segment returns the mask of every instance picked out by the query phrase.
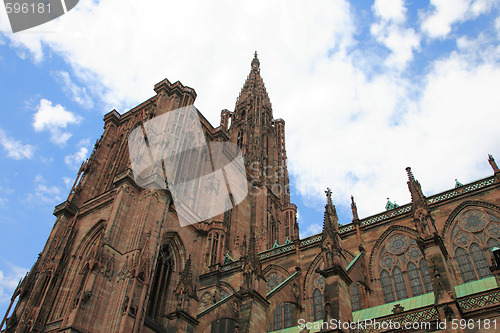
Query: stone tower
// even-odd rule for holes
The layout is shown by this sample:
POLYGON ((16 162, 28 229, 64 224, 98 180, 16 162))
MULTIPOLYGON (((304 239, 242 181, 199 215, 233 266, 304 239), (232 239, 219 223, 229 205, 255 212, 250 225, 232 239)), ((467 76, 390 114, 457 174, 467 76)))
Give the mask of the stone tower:
MULTIPOLYGON (((290 203, 283 120, 273 120, 271 104, 261 77, 259 60, 255 54, 248 77, 237 100, 234 112, 222 110, 220 127, 214 127, 196 110, 207 142, 235 142, 244 155, 249 194, 243 202, 222 214, 196 224, 180 227, 169 189, 149 189, 138 186, 134 180, 127 142, 130 133, 150 120, 176 109, 192 105, 196 98, 196 91, 177 82, 171 83, 166 79, 153 86, 156 95, 120 116, 115 109, 104 116, 104 132, 97 142, 88 160, 83 163, 67 200, 55 208, 56 221, 44 248, 35 264, 16 290, 17 303, 7 323, 7 332, 181 332, 198 331, 200 322, 196 317, 201 303, 198 289, 211 288, 211 302, 235 291, 225 286, 220 274, 221 264, 236 261, 242 262, 241 271, 233 276, 232 286, 242 286, 241 293, 230 306, 233 312, 242 306, 241 321, 247 323, 240 329, 247 332, 256 325, 247 317, 258 312, 265 317, 265 283, 257 253, 298 238, 298 229, 295 219, 296 207, 290 203)), ((219 325, 240 326, 238 321, 219 325)))
MULTIPOLYGON (((360 217, 353 196, 351 200, 352 221, 339 221, 331 190, 327 189, 322 232, 300 240, 295 205, 290 203, 283 119, 273 119, 273 110, 260 73, 260 62, 255 54, 248 76, 238 97, 233 111, 222 110, 220 126, 214 127, 193 107, 196 91, 177 82, 171 83, 166 79, 154 86, 155 95, 122 115, 113 110, 104 116, 104 131, 87 161, 83 163, 67 200, 55 208, 56 221, 45 246, 34 266, 15 290, 10 307, 0 325, 6 332, 111 333, 195 332, 212 333, 247 332, 277 332, 294 327, 291 331, 331 332, 418 331, 466 332, 470 331, 498 331, 500 322, 500 171, 492 155, 488 160, 494 174, 468 184, 456 183, 454 188, 428 196, 410 168, 406 168, 409 203, 399 206, 388 202, 386 210, 372 216, 360 217), (240 188, 226 182, 225 210, 195 223, 182 224, 183 209, 195 200, 194 215, 218 205, 205 194, 211 191, 223 193, 222 182, 205 183, 183 171, 196 169, 194 164, 184 161, 176 168, 171 167, 180 146, 169 146, 166 141, 190 148, 195 142, 204 149, 181 150, 189 156, 205 156, 197 175, 210 176, 226 165, 213 157, 216 145, 238 147, 240 188), (180 140, 177 130, 188 118, 200 124, 194 136, 180 140), (178 204, 177 182, 189 183, 184 194, 188 201, 178 204), (145 133, 137 147, 129 144, 131 133, 145 133), (167 131, 176 134, 163 142, 153 135, 167 131), (158 125, 158 119, 176 119, 164 127, 158 125), (144 163, 143 174, 135 169, 150 156, 150 163, 144 163), (241 199, 241 187, 249 194, 241 199)), ((227 154, 221 159, 235 161, 235 155, 227 154)))

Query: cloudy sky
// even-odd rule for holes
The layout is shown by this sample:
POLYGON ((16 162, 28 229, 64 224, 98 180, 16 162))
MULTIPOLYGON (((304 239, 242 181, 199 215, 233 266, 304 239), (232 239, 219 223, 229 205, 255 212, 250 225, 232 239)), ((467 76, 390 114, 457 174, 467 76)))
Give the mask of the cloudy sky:
POLYGON ((53 207, 66 198, 80 164, 89 154, 102 131, 102 116, 113 108, 122 113, 153 95, 153 85, 166 77, 172 82, 178 80, 197 91, 196 107, 217 127, 222 109, 232 109, 249 70, 253 52, 258 51, 264 80, 273 105, 274 117, 285 119, 292 197, 299 208, 301 232, 304 236, 321 231, 325 187, 331 186, 342 224, 350 221, 349 197, 354 194, 361 218, 383 211, 388 197, 399 204, 409 203, 405 167, 410 166, 428 196, 452 188, 457 178, 463 184, 492 175, 486 154, 491 153, 500 161, 499 131, 500 109, 500 35, 499 0, 441 0, 419 1, 387 0, 363 1, 168 1, 82 0, 74 9, 56 20, 24 32, 12 34, 5 10, 0 9, 0 207, 0 315, 4 313, 9 298, 19 279, 31 266, 42 249, 54 222, 53 207))

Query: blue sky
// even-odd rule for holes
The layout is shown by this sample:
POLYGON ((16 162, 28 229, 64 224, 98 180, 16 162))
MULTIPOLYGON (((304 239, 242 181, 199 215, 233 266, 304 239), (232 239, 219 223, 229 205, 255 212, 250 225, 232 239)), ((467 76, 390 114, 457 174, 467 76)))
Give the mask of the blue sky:
POLYGON ((321 231, 325 187, 331 186, 342 224, 350 221, 350 194, 355 196, 361 218, 383 211, 387 196, 401 205, 410 201, 404 167, 410 166, 428 195, 453 188, 455 177, 464 184, 488 176, 493 172, 486 161, 489 152, 500 160, 498 123, 500 119, 500 44, 499 1, 487 0, 377 1, 318 1, 313 5, 298 1, 218 1, 192 2, 107 0, 106 2, 82 1, 71 11, 56 20, 20 33, 12 34, 4 9, 0 10, 0 96, 2 113, 0 128, 0 310, 2 317, 15 285, 31 266, 44 245, 55 219, 52 213, 54 206, 65 200, 80 164, 89 154, 103 129, 102 116, 114 108, 122 113, 153 95, 153 85, 166 77, 172 82, 178 80, 197 91, 196 107, 217 127, 222 109, 232 109, 249 70, 254 50, 259 52, 262 74, 271 99, 275 118, 285 118, 292 200, 299 208, 299 220, 303 236, 321 231))

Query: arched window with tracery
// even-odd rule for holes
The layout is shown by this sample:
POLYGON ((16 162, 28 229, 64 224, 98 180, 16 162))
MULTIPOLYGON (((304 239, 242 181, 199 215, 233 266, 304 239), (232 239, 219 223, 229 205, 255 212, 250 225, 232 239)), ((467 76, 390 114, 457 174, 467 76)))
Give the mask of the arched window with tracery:
POLYGON ((500 219, 494 214, 486 210, 479 208, 470 208, 460 213, 450 227, 451 233, 451 244, 455 258, 455 262, 461 277, 463 283, 471 282, 492 276, 491 272, 489 268, 492 257, 491 249, 496 246, 500 246, 500 219))
POLYGON ((161 246, 159 255, 157 262, 153 283, 151 291, 149 304, 147 313, 149 318, 157 322, 162 322, 164 319, 163 315, 167 313, 169 302, 172 298, 168 296, 172 294, 172 277, 175 266, 175 262, 172 249, 170 247, 168 243, 161 246))
POLYGON ((351 293, 351 307, 353 312, 358 311, 362 309, 361 298, 361 287, 359 282, 354 282, 352 286, 351 293))
POLYGON ((321 291, 317 288, 316 288, 313 293, 313 303, 314 317, 314 321, 319 321, 317 320, 323 319, 323 296, 321 291))
POLYGON ((273 272, 266 276, 266 282, 267 280, 266 288, 266 292, 269 293, 270 292, 283 282, 283 278, 280 274, 273 272))
POLYGON ((274 331, 284 329, 289 327, 296 326, 295 311, 295 304, 288 302, 286 302, 281 304, 277 307, 273 313, 272 320, 269 326, 269 331, 274 331))
POLYGON ((312 289, 313 311, 314 321, 316 321, 324 318, 324 314, 323 297, 325 285, 325 281, 324 276, 318 275, 313 284, 312 289))
POLYGON ((388 238, 384 246, 381 251, 379 265, 379 273, 384 302, 388 303, 432 292, 432 284, 427 263, 417 245, 416 241, 405 234, 400 233, 396 233, 388 238))

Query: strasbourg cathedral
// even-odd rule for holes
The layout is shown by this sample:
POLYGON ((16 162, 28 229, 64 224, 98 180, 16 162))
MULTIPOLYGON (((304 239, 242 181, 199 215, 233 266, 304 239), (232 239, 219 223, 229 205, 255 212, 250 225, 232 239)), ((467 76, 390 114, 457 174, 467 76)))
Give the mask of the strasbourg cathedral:
POLYGON ((329 188, 327 192, 322 232, 303 239, 299 237, 296 206, 290 202, 286 154, 285 145, 285 120, 273 118, 271 103, 260 74, 260 64, 256 54, 251 63, 251 70, 237 99, 234 111, 222 110, 220 126, 215 127, 197 110, 206 142, 231 142, 239 146, 244 157, 249 193, 242 202, 223 213, 198 223, 181 227, 170 190, 141 188, 135 183, 127 145, 128 134, 144 122, 173 110, 194 104, 196 91, 178 82, 172 83, 166 79, 153 86, 156 95, 121 115, 115 109, 104 116, 104 132, 87 160, 83 163, 67 200, 54 208, 55 223, 45 246, 31 270, 16 288, 2 323, 3 332, 115 333, 192 332, 363 332, 402 331, 488 332, 500 329, 500 269, 495 258, 500 242, 500 171, 493 157, 489 156, 492 175, 469 184, 458 184, 450 190, 427 197, 410 168, 406 169, 411 202, 400 207, 389 203, 384 212, 360 219, 352 197, 352 222, 340 226, 329 188), (416 328, 416 322, 430 325, 416 328), (267 172, 270 168, 281 172, 267 172))

